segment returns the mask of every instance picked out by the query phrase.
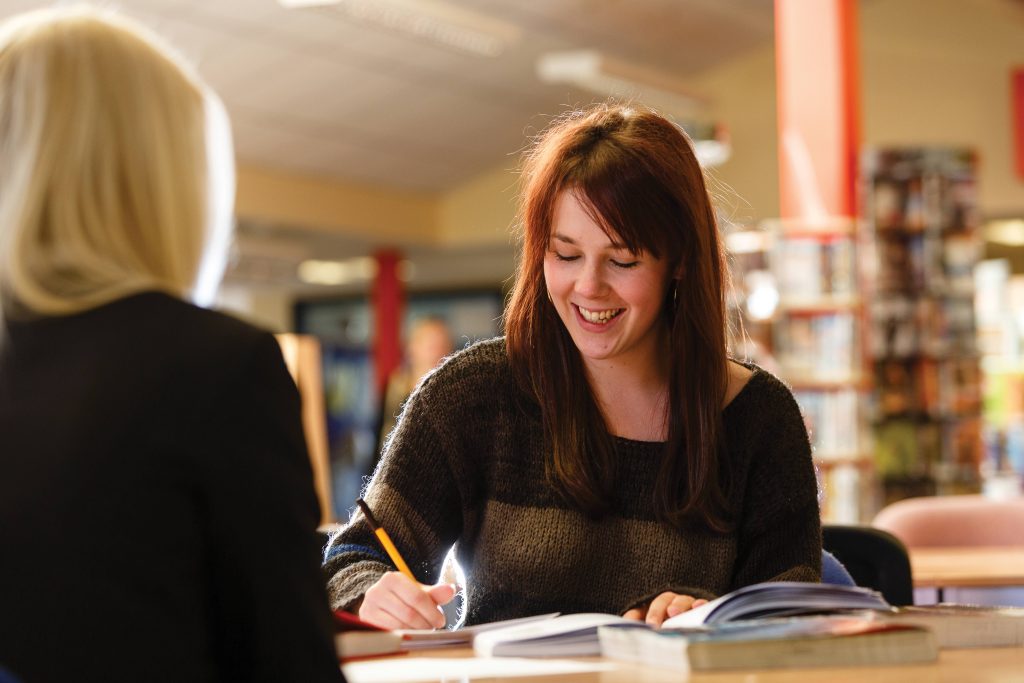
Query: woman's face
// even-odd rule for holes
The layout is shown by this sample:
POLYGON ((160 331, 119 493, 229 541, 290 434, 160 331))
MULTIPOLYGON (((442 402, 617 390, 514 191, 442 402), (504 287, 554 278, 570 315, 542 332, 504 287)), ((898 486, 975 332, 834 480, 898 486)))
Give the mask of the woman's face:
POLYGON ((544 273, 548 292, 555 308, 588 367, 593 368, 630 366, 639 368, 656 361, 661 341, 667 333, 662 316, 669 276, 667 263, 646 253, 635 254, 611 239, 587 213, 572 192, 566 191, 559 196, 555 207, 550 240, 544 262, 544 273))

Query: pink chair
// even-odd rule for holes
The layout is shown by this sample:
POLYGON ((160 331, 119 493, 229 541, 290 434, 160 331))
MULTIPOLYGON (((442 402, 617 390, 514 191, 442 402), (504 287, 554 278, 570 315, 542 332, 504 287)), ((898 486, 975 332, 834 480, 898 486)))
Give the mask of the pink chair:
POLYGON ((1024 546, 1024 498, 994 500, 978 495, 952 495, 911 498, 892 503, 881 510, 873 520, 872 525, 891 533, 901 540, 908 548, 952 546, 1024 546))
MULTIPOLYGON (((1024 546, 1024 498, 1005 499, 999 500, 986 498, 980 495, 951 495, 943 496, 910 498, 893 503, 882 509, 873 520, 872 525, 893 534, 910 549, 928 547, 977 546, 1024 546)), ((981 604, 1011 604, 1024 605, 1024 588, 950 588, 940 592, 929 588, 917 588, 915 592, 915 603, 920 604, 937 600, 981 604)))

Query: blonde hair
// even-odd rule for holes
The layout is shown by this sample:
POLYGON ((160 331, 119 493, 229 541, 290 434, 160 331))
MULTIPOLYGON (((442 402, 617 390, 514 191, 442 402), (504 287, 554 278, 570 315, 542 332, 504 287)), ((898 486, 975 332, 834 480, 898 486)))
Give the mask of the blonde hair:
POLYGON ((138 291, 158 289, 182 297, 193 287, 206 240, 207 174, 204 91, 201 81, 161 40, 140 25, 106 11, 82 6, 21 14, 0 26, 0 305, 33 315, 59 315, 83 310, 138 291))

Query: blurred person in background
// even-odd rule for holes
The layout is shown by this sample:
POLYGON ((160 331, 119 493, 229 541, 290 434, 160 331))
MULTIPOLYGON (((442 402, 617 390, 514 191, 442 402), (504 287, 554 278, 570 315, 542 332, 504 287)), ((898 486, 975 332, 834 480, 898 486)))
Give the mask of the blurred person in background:
POLYGON ((298 394, 272 335, 186 301, 209 303, 224 267, 232 223, 234 172, 228 120, 219 100, 177 56, 144 28, 111 13, 80 6, 34 12, 9 19, 0 26, 0 544, 0 666, 24 681, 341 681, 333 645, 331 617, 319 568, 318 511, 300 419, 298 394), (260 548, 269 550, 257 564, 251 557, 260 548))
MULTIPOLYGON (((452 335, 447 324, 441 317, 429 316, 418 319, 412 324, 405 349, 405 362, 393 372, 389 378, 382 406, 378 444, 382 447, 394 427, 402 406, 425 375, 438 366, 443 359, 453 351, 452 335)), ((380 447, 378 447, 374 466, 379 458, 380 447)))

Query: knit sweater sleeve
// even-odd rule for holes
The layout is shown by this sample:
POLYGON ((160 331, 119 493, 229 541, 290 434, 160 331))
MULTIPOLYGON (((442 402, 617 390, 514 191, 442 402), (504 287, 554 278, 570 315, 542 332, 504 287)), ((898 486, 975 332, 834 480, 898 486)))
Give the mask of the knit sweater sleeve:
MULTIPOLYGON (((454 474, 453 465, 462 449, 451 425, 465 391, 461 360, 443 366, 425 379, 408 400, 392 433, 387 440, 382 458, 363 496, 380 525, 385 529, 418 581, 428 585, 437 581, 445 555, 456 539, 461 525, 462 489, 454 474)), ((356 609, 365 592, 386 572, 396 569, 372 532, 364 516, 357 511, 339 533, 333 537, 325 550, 324 568, 328 578, 328 591, 333 609, 356 609)))
POLYGON ((765 387, 751 407, 750 453, 743 497, 742 513, 738 522, 737 557, 730 590, 763 581, 820 581, 821 561, 821 531, 816 479, 809 440, 798 405, 789 389, 776 378, 769 376, 765 387))

